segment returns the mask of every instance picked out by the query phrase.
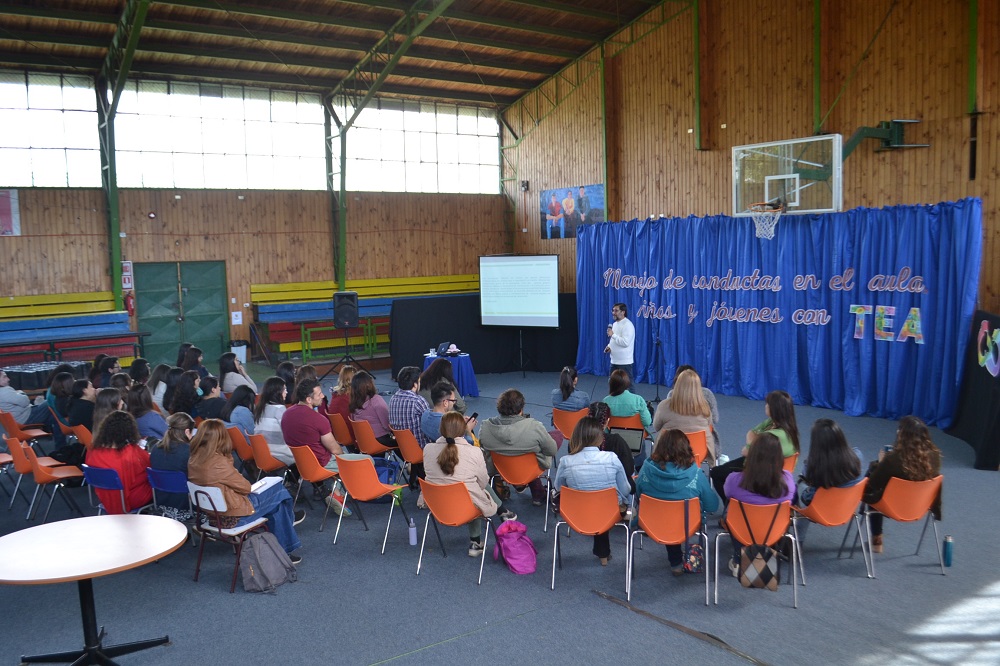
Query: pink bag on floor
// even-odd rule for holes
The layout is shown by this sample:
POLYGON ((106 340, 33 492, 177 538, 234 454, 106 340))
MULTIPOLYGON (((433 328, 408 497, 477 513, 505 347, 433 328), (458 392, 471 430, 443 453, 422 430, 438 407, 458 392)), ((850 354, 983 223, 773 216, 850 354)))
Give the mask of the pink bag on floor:
POLYGON ((523 575, 535 573, 537 565, 537 551, 531 539, 527 534, 527 526, 517 521, 504 521, 496 531, 496 542, 493 555, 495 561, 502 555, 509 569, 516 574, 523 575))

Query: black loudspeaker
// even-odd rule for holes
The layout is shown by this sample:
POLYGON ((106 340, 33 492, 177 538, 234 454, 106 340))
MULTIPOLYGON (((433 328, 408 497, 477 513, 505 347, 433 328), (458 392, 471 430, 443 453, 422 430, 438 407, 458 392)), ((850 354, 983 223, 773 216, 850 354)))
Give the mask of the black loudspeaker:
POLYGON ((343 292, 335 292, 333 299, 334 311, 334 323, 337 328, 344 329, 356 328, 359 324, 358 301, 358 292, 350 291, 343 292))

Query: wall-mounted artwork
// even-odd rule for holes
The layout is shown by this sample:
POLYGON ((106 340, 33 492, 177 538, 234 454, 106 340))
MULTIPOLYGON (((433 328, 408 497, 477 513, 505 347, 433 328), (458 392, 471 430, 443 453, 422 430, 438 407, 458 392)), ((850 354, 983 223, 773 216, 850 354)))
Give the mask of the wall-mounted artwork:
POLYGON ((577 226, 601 222, 605 221, 605 195, 603 183, 544 190, 540 193, 540 233, 542 239, 575 238, 577 226))

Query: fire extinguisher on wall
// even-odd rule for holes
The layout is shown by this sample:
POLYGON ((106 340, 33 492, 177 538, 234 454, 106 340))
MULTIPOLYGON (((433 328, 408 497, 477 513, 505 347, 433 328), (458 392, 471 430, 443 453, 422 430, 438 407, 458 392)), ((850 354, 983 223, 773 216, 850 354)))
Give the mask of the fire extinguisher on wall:
POLYGON ((125 308, 130 316, 134 316, 136 307, 134 294, 131 292, 126 292, 124 299, 125 308))

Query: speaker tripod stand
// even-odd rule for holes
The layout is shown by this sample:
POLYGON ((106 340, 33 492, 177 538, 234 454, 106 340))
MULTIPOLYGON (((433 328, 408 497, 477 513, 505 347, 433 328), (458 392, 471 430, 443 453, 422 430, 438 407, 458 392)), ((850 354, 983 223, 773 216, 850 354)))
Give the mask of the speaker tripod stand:
POLYGON ((350 364, 359 370, 365 371, 374 378, 374 374, 368 370, 355 358, 350 353, 350 348, 348 342, 348 329, 343 327, 344 339, 344 355, 331 366, 318 379, 320 382, 340 366, 350 364))

